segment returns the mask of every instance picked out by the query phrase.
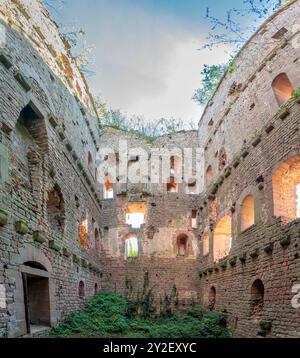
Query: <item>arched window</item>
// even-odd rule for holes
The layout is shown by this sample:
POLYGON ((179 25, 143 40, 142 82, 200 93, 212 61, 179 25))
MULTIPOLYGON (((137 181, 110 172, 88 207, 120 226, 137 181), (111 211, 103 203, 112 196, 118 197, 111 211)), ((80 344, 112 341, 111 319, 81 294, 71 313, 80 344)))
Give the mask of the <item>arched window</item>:
POLYGON ((241 231, 244 231, 249 228, 255 224, 255 216, 254 199, 252 195, 248 195, 244 200, 241 206, 241 231))
POLYGON ((137 257, 139 252, 137 236, 134 234, 128 234, 125 241, 125 259, 137 257))
POLYGON ((88 220, 85 216, 84 218, 82 218, 78 226, 78 239, 81 244, 84 248, 88 248, 89 242, 88 225, 88 220))
POLYGON ((78 290, 79 298, 83 299, 85 296, 85 285, 83 281, 80 281, 79 284, 78 290))
POLYGON ((285 103, 291 98, 293 91, 293 87, 286 73, 281 73, 273 80, 272 87, 275 96, 278 104, 280 106, 285 103))
POLYGON ((215 229, 214 234, 214 261, 216 262, 225 257, 229 255, 232 241, 231 222, 232 221, 230 216, 225 216, 220 220, 215 229))
POLYGON ((173 193, 177 193, 178 189, 178 187, 174 177, 172 175, 169 179, 169 182, 167 184, 167 192, 173 193))
POLYGON ((213 175, 212 166, 209 166, 207 169, 206 174, 206 178, 207 184, 211 183, 212 179, 213 179, 213 175))
POLYGON ((64 234, 65 218, 65 208, 63 196, 60 189, 58 185, 55 185, 52 191, 48 193, 47 208, 48 222, 50 226, 51 229, 62 235, 64 234))
POLYGON ((112 181, 108 178, 105 180, 104 187, 104 199, 113 199, 114 197, 114 190, 112 181))
POLYGON ((211 287, 209 292, 208 307, 210 311, 213 311, 215 307, 216 299, 216 291, 215 287, 211 287))
POLYGON ((94 294, 96 295, 98 292, 98 285, 99 284, 95 283, 94 288, 94 294))
POLYGON ((203 237, 203 256, 205 256, 209 254, 209 234, 206 232, 203 237))
POLYGON ((94 231, 95 249, 98 254, 100 250, 100 240, 99 231, 96 227, 94 231))
POLYGON ((288 159, 288 160, 281 164, 279 168, 275 171, 272 177, 273 193, 274 216, 278 217, 282 217, 285 222, 289 222, 294 220, 300 217, 300 160, 300 156, 297 155, 288 159))
POLYGON ((177 236, 177 255, 180 256, 187 256, 188 254, 188 236, 184 234, 177 236))
POLYGON ((251 290, 251 315, 254 316, 260 316, 263 310, 264 304, 264 285, 262 281, 258 279, 257 278, 252 285, 251 290))

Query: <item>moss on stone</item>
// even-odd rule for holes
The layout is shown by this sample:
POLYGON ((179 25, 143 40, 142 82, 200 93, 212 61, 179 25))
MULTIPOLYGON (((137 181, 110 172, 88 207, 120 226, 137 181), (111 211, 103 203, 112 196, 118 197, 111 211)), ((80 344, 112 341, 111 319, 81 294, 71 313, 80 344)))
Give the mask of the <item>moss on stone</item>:
POLYGON ((22 235, 22 236, 27 234, 29 229, 28 224, 28 223, 23 220, 20 220, 15 223, 15 229, 18 234, 22 235))

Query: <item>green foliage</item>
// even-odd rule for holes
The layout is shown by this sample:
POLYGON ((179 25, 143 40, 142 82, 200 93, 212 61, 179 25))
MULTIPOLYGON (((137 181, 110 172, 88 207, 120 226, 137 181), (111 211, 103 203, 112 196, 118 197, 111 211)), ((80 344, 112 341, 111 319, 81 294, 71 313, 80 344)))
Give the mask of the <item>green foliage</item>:
POLYGON ((292 99, 295 100, 299 98, 300 96, 300 87, 298 88, 297 89, 293 91, 292 95, 292 99))
POLYGON ((120 334, 125 332, 129 329, 128 319, 126 316, 128 305, 127 301, 119 295, 112 293, 102 293, 95 296, 85 307, 82 311, 73 315, 61 326, 50 331, 50 337, 71 337, 75 336, 86 337, 98 337, 109 336, 112 334, 120 334))
POLYGON ((128 255, 129 258, 138 257, 138 251, 133 247, 131 242, 129 242, 128 255))
MULTIPOLYGON (((224 316, 213 312, 207 312, 200 318, 192 316, 191 311, 180 313, 164 319, 160 318, 155 321, 135 321, 131 327, 140 336, 142 330, 145 338, 194 338, 192 339, 201 338, 229 338, 230 334, 226 328, 226 320, 224 316)), ((135 337, 135 334, 130 336, 135 337)))
POLYGON ((204 67, 201 73, 202 77, 202 81, 201 86, 200 88, 196 90, 193 96, 193 100, 200 104, 201 106, 206 105, 206 104, 212 96, 217 87, 219 82, 225 71, 227 67, 228 66, 223 64, 221 65, 204 65, 204 67))
POLYGON ((146 272, 144 274, 143 290, 135 294, 132 289, 132 285, 130 280, 127 280, 129 290, 128 291, 126 296, 129 303, 129 308, 127 313, 130 318, 138 316, 140 317, 147 318, 152 317, 155 311, 153 292, 153 287, 150 287, 149 274, 150 273, 146 272))
MULTIPOLYGON (((207 8, 205 18, 211 25, 208 36, 205 43, 201 47, 202 50, 207 49, 211 50, 223 45, 226 49, 226 58, 228 49, 231 58, 235 57, 246 42, 266 19, 283 6, 287 4, 287 1, 281 0, 243 0, 238 8, 234 7, 227 9, 224 18, 219 18, 213 15, 210 8, 207 8)), ((234 73, 237 68, 236 61, 232 60, 228 65, 205 65, 201 74, 203 78, 201 83, 201 87, 195 91, 193 99, 202 106, 205 106, 213 94, 224 72, 228 67, 228 73, 234 73)))
POLYGON ((200 306, 196 306, 180 313, 171 316, 166 318, 162 317, 152 318, 130 317, 130 306, 127 300, 117 294, 105 292, 97 294, 86 306, 82 311, 71 316, 64 324, 57 328, 51 330, 45 337, 56 337, 60 338, 75 337, 100 337, 151 338, 229 338, 230 334, 226 328, 226 317, 222 314, 208 311, 200 306))
POLYGON ((227 68, 228 73, 232 74, 233 73, 237 70, 237 68, 236 59, 234 58, 235 59, 231 60, 228 66, 228 70, 227 68))

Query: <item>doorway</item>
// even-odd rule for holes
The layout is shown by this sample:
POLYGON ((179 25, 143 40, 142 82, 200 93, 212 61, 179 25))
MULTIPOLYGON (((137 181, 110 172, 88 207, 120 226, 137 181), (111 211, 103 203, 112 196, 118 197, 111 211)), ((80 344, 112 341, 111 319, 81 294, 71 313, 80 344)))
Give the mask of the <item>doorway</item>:
POLYGON ((22 274, 24 297, 25 314, 27 331, 28 334, 33 334, 47 329, 51 326, 50 311, 49 281, 49 273, 42 267, 36 268, 36 265, 32 265, 32 263, 28 263, 22 266, 22 274))
POLYGON ((216 301, 216 291, 215 287, 211 287, 209 293, 209 300, 208 307, 210 311, 213 311, 215 307, 216 301))

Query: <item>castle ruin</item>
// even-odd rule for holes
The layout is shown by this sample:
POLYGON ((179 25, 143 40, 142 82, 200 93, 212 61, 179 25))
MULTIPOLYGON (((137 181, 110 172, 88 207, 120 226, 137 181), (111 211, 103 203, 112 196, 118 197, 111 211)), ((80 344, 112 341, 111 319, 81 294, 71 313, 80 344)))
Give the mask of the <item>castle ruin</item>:
POLYGON ((150 311, 159 312, 174 310, 197 304, 228 314, 229 327, 235 337, 300 337, 299 307, 293 303, 300 281, 300 37, 300 0, 291 1, 265 22, 244 46, 224 76, 199 122, 199 130, 175 133, 150 141, 137 133, 128 133, 112 127, 102 127, 87 83, 70 51, 70 47, 40 0, 1 0, 0 5, 0 252, 0 337, 18 337, 55 325, 80 308, 100 290, 114 291, 140 302, 148 299, 150 311), (153 183, 149 175, 138 185, 118 176, 116 181, 111 178, 110 168, 122 163, 128 169, 138 173, 142 159, 148 163, 150 172, 154 151, 160 164, 162 148, 171 152, 168 183, 153 183), (204 168, 204 182, 193 173, 189 181, 181 182, 184 159, 204 168), (98 170, 98 152, 106 148, 114 150, 100 159, 103 170, 98 170), (128 144, 128 156, 120 150, 120 140, 128 144), (204 149, 200 161, 195 154, 198 147, 204 149), (191 149, 187 157, 180 154, 186 147, 191 149))

